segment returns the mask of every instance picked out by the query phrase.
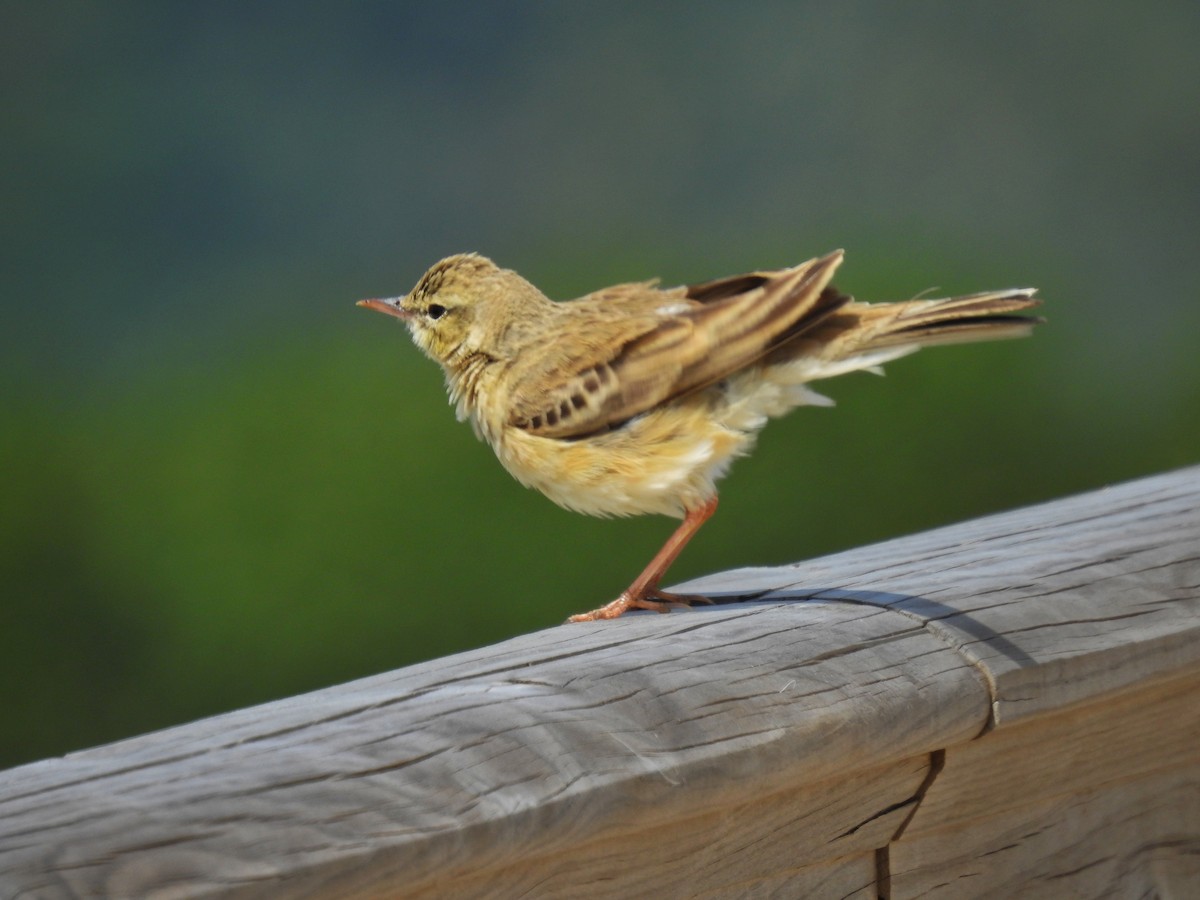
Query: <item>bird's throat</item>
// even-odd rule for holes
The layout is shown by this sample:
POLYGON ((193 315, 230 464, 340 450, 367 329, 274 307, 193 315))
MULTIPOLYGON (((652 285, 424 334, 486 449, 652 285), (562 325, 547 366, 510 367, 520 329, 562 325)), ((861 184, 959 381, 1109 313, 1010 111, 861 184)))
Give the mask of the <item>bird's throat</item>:
POLYGON ((478 413, 487 396, 495 361, 492 357, 480 351, 455 351, 443 366, 446 376, 447 387, 451 402, 455 405, 457 418, 461 421, 471 418, 477 422, 483 419, 478 413))

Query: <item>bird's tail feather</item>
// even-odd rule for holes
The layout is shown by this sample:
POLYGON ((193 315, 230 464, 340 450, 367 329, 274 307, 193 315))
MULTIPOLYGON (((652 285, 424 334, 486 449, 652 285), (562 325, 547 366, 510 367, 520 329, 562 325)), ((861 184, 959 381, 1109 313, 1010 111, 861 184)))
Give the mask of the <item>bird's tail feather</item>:
POLYGON ((757 430, 766 420, 799 405, 828 405, 833 402, 809 389, 808 384, 862 369, 882 374, 882 365, 931 345, 1026 336, 1041 318, 1019 314, 1039 304, 1031 289, 997 291, 943 299, 870 304, 853 302, 829 286, 824 290, 842 301, 796 337, 771 351, 762 367, 749 370, 740 376, 754 382, 754 389, 732 393, 741 398, 728 406, 728 425, 744 430, 757 430))
POLYGON ((1013 289, 1002 291, 986 292, 939 300, 919 300, 859 307, 869 311, 864 317, 868 337, 865 349, 880 349, 885 347, 909 345, 926 346, 1028 336, 1034 326, 1043 321, 1040 317, 1016 314, 1041 304, 1039 300, 1033 297, 1034 289, 1013 289), (877 316, 877 328, 871 328, 868 322, 877 316))

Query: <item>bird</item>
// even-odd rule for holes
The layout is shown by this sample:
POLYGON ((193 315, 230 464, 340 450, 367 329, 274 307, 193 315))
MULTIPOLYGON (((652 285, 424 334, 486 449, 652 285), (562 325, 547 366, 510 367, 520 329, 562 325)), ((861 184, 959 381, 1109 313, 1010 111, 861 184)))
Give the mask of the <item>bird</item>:
POLYGON ((567 622, 607 621, 633 609, 667 610, 711 601, 704 596, 667 593, 659 585, 668 568, 718 506, 717 484, 735 459, 749 453, 766 422, 802 405, 830 406, 833 402, 811 388, 810 383, 860 370, 882 373, 881 366, 926 346, 1025 336, 1043 319, 1023 313, 1041 303, 1031 288, 982 292, 948 298, 862 303, 830 284, 844 254, 838 250, 788 268, 750 272, 690 285, 660 288, 658 279, 612 285, 569 301, 553 301, 529 281, 478 253, 460 253, 440 260, 403 296, 358 301, 358 305, 398 318, 407 326, 415 345, 443 369, 449 397, 459 421, 468 420, 511 476, 564 508, 593 516, 665 515, 683 520, 639 576, 613 602, 569 618, 567 622))

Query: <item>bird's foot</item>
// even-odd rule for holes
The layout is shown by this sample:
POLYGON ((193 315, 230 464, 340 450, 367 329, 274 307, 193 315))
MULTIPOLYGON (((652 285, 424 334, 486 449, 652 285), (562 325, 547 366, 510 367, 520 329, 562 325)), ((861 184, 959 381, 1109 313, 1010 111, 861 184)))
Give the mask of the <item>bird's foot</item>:
POLYGON ((698 603, 711 604, 713 600, 701 595, 667 593, 656 588, 650 588, 638 593, 625 591, 615 600, 593 611, 574 615, 568 618, 567 623, 592 621, 616 618, 631 609, 645 609, 666 613, 672 608, 686 608, 698 603))

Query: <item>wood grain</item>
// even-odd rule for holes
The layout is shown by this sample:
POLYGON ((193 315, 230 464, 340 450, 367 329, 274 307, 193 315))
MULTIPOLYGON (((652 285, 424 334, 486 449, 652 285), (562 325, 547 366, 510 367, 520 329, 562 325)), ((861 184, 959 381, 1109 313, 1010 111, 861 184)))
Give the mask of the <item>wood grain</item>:
POLYGON ((682 584, 680 591, 811 602, 860 603, 898 611, 919 620, 978 666, 993 688, 995 721, 1014 721, 1200 663, 1200 466, 785 567, 736 570, 682 584))
MULTIPOLYGON (((668 831, 694 816, 717 815, 762 795, 845 776, 848 758, 866 770, 886 761, 908 761, 846 814, 825 805, 812 841, 818 848, 912 797, 923 775, 914 757, 978 733, 988 718, 988 692, 971 664, 905 616, 860 606, 724 608, 704 617, 652 615, 621 620, 616 628, 562 627, 470 653, 0 774, 0 886, 17 875, 42 878, 43 896, 111 895, 116 885, 170 883, 180 895, 288 896, 318 882, 326 896, 369 896, 513 866, 533 854, 550 859, 633 832, 668 831), (881 753, 862 752, 878 741, 881 753)), ((693 872, 696 865, 672 847, 679 872, 693 872)), ((719 845, 717 832, 698 836, 701 846, 719 845)))
POLYGON ((1069 894, 1115 877, 1123 885, 1195 888, 1200 729, 1192 700, 1200 675, 1200 468, 1188 470, 791 566, 726 573, 690 585, 725 593, 717 607, 558 627, 463 654, 0 773, 0 897, 344 897, 915 896, 955 885, 959 896, 1002 896, 1022 871, 1069 894))
POLYGON ((974 819, 991 816, 1034 801, 1097 790, 1106 786, 1152 776, 1162 771, 1192 771, 1200 762, 1200 672, 1190 672, 1180 677, 1152 682, 1139 689, 1066 710, 1063 715, 1041 717, 998 730, 987 738, 948 748, 943 767, 904 834, 908 838, 924 831, 963 827, 974 819))
POLYGON ((890 899, 922 898, 1103 897, 1196 897, 1200 876, 1200 782, 1193 771, 1170 771, 1132 782, 1123 782, 1080 793, 1067 794, 977 820, 972 827, 896 843, 891 849, 890 899))

